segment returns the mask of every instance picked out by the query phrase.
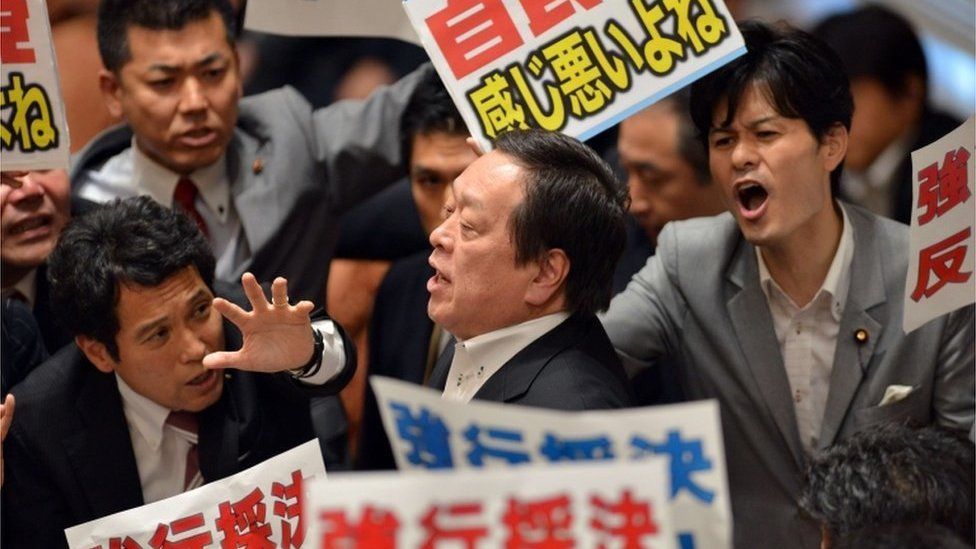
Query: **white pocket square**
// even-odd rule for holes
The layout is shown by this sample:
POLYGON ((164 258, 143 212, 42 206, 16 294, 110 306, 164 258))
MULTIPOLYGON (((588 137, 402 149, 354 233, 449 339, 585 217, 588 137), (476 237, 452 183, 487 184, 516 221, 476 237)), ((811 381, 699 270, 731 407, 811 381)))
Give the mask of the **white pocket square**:
POLYGON ((884 406, 896 403, 902 400, 915 390, 915 388, 911 386, 899 385, 889 385, 886 389, 879 406, 884 406))

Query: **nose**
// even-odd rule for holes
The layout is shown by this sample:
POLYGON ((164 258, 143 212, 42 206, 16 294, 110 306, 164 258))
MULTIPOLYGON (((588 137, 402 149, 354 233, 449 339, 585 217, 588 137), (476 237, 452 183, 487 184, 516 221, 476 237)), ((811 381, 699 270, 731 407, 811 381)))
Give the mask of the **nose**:
POLYGON ((429 237, 429 241, 432 247, 436 249, 440 248, 442 249, 446 249, 450 242, 447 226, 451 221, 451 217, 442 221, 431 233, 429 237))
POLYGON ((630 197, 630 205, 629 210, 632 215, 639 216, 647 214, 650 210, 650 203, 640 181, 637 177, 628 177, 628 189, 630 197))
POLYGON ((8 196, 8 201, 13 202, 22 202, 30 200, 35 200, 43 197, 45 191, 43 185, 40 184, 33 175, 33 172, 28 172, 15 178, 17 182, 18 186, 13 189, 8 196))
POLYGON ((731 160, 734 168, 741 170, 749 169, 757 164, 757 154, 755 146, 748 139, 739 139, 735 144, 731 156, 731 160))
POLYGON ((191 363, 200 362, 206 354, 215 349, 209 349, 207 344, 197 331, 188 327, 183 327, 180 339, 180 359, 182 363, 191 363))
POLYGON ((206 109, 208 105, 207 96, 200 81, 196 78, 190 77, 185 80, 181 93, 180 106, 181 112, 188 113, 206 109))

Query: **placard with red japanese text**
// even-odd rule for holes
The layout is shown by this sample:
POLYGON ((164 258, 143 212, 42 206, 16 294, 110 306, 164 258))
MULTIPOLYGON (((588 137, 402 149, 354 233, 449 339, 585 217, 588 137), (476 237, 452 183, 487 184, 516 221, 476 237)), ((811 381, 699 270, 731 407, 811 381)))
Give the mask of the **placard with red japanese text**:
POLYGON ((487 548, 520 547, 575 548, 620 547, 667 549, 676 547, 667 498, 667 460, 659 457, 633 464, 571 464, 558 467, 526 467, 486 471, 444 471, 426 474, 408 473, 337 474, 328 481, 310 484, 305 517, 309 527, 306 547, 320 549, 412 549, 446 547, 487 548))
POLYGON ((3 170, 29 170, 69 167, 70 145, 46 5, 43 0, 4 0, 0 6, 0 152, 3 170))
POLYGON ((563 132, 583 141, 746 52, 743 40, 722 0, 404 0, 405 8, 420 38, 473 135, 485 151, 496 136, 514 128, 536 127, 563 132))
POLYGON ((963 125, 932 144, 912 153, 912 166, 915 177, 913 188, 913 206, 909 243, 909 264, 906 283, 903 328, 906 334, 934 318, 976 302, 976 279, 973 275, 974 265, 974 222, 976 218, 976 201, 973 197, 973 189, 976 160, 973 156, 976 143, 976 117, 971 117, 963 125))
POLYGON ((671 510, 677 546, 683 549, 731 547, 731 514, 718 405, 714 400, 660 406, 609 411, 568 412, 476 401, 462 403, 443 401, 439 392, 396 380, 374 376, 370 378, 398 467, 402 471, 419 471, 461 469, 487 469, 586 462, 607 462, 621 465, 660 456, 666 458, 668 465, 668 504, 671 510))
POLYGON ((318 440, 312 440, 240 473, 173 497, 66 529, 65 533, 71 549, 135 549, 245 547, 271 547, 298 548, 303 546, 305 530, 302 520, 303 486, 311 481, 325 478, 326 473, 318 440))

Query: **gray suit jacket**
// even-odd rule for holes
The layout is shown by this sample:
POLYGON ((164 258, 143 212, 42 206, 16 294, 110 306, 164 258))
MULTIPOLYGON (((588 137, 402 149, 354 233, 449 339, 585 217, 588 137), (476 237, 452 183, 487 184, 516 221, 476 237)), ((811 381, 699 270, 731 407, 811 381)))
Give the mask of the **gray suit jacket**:
MULTIPOLYGON (((425 65, 393 86, 380 89, 367 100, 339 102, 315 111, 299 93, 288 87, 245 98, 240 102, 237 129, 228 147, 226 159, 233 203, 238 213, 252 256, 228 282, 238 282, 240 275, 249 270, 261 281, 271 281, 276 275, 288 278, 290 296, 323 304, 326 278, 337 234, 337 222, 341 213, 407 174, 399 137, 400 117, 417 83, 429 65, 425 65)), ((75 192, 102 164, 131 145, 132 129, 119 125, 100 134, 77 156, 70 176, 75 192)))
MULTIPOLYGON (((760 285, 754 247, 744 240, 731 214, 670 224, 660 235, 657 253, 615 299, 602 320, 615 347, 629 369, 646 366, 657 357, 671 357, 689 399, 716 398, 720 404, 733 513, 735 547, 818 547, 820 536, 818 526, 801 512, 796 503, 807 461, 799 437, 789 385, 767 302, 760 285)), ((902 333, 902 313, 908 258, 908 232, 905 226, 844 204, 852 224, 855 246, 848 297, 841 322, 820 439, 821 448, 878 423, 893 421, 934 423, 969 431, 974 417, 974 335, 972 306, 933 320, 908 335, 902 333), (916 389, 901 402, 878 407, 887 386, 908 384, 916 389), (857 329, 868 330, 869 340, 859 345, 853 336, 857 329)))

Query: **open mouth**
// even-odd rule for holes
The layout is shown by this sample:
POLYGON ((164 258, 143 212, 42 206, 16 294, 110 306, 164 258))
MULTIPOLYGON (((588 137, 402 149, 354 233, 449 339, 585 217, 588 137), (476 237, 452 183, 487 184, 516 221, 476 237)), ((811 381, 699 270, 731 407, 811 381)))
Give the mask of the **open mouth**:
POLYGON ((52 219, 48 216, 36 216, 38 217, 33 217, 15 224, 9 231, 9 235, 14 236, 22 234, 35 229, 49 225, 52 219))
POLYGON ((212 376, 216 375, 217 372, 210 370, 208 370, 190 380, 188 384, 196 386, 205 384, 212 379, 212 376))
POLYGON ((765 203, 768 197, 768 192, 760 185, 756 183, 747 183, 738 188, 736 195, 740 205, 745 212, 758 212, 765 203))

